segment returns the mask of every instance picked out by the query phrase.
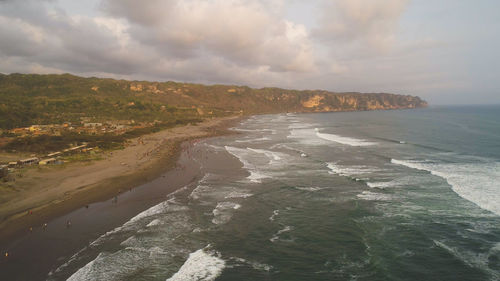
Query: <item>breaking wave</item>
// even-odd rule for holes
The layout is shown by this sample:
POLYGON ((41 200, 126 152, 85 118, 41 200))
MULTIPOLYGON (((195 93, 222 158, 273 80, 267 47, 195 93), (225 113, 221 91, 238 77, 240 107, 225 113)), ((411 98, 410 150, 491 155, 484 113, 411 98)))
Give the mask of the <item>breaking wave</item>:
POLYGON ((351 146, 370 146, 378 144, 374 142, 365 141, 367 140, 345 137, 333 134, 322 133, 321 134, 319 129, 315 127, 316 136, 317 136, 322 139, 335 142, 338 143, 351 146))
POLYGON ((435 163, 424 161, 416 161, 391 159, 391 163, 408 167, 414 169, 425 171, 442 178, 451 186, 453 191, 463 198, 472 202, 484 209, 500 215, 500 188, 498 182, 500 179, 500 165, 498 162, 476 163, 435 163))
POLYGON ((215 280, 222 272, 225 267, 225 261, 223 260, 214 253, 207 253, 204 249, 200 249, 190 254, 188 258, 178 271, 171 277, 166 280, 169 281, 193 281, 204 280, 208 281, 215 280))

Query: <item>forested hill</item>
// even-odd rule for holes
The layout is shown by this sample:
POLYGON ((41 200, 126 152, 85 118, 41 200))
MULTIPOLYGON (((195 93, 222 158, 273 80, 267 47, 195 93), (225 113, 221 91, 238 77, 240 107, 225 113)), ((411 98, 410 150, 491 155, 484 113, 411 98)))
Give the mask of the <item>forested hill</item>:
POLYGON ((217 85, 204 85, 187 83, 132 81, 96 78, 84 78, 68 74, 58 75, 15 74, 6 75, 0 74, 0 129, 28 126, 34 124, 48 124, 79 121, 83 118, 90 118, 95 121, 132 119, 138 121, 165 120, 179 118, 194 118, 238 114, 278 113, 283 112, 318 112, 415 108, 428 106, 426 102, 415 96, 380 93, 336 93, 319 90, 311 90, 303 91, 274 88, 253 89, 245 86, 217 85))

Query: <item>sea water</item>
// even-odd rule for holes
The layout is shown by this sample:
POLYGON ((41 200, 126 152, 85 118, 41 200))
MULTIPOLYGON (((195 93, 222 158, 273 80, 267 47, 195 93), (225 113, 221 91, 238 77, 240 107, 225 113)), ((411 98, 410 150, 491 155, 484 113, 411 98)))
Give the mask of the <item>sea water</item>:
POLYGON ((414 110, 340 113, 267 115, 251 117, 233 129, 241 134, 201 141, 192 148, 204 175, 202 179, 168 196, 165 201, 142 212, 123 225, 106 233, 77 253, 49 275, 48 280, 91 280, 500 280, 500 107, 440 107, 414 110))

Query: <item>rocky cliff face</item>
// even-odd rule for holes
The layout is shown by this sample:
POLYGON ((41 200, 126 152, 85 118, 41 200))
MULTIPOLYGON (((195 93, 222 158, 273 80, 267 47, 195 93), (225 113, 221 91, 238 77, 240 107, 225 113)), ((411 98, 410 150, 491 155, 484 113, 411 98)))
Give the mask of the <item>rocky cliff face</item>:
POLYGON ((344 93, 335 93, 323 92, 325 93, 305 95, 305 100, 301 101, 302 108, 298 111, 311 112, 346 111, 357 110, 374 110, 397 109, 402 109, 426 107, 427 103, 418 97, 406 95, 398 95, 382 93, 374 94, 344 93))

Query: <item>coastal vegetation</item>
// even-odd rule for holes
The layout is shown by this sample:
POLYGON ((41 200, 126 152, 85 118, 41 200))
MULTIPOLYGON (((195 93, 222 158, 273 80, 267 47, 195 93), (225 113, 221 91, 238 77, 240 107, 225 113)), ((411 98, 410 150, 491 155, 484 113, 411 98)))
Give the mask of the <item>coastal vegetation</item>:
POLYGON ((335 93, 321 90, 303 91, 269 88, 255 89, 244 86, 220 85, 206 85, 187 83, 165 82, 132 81, 98 78, 87 78, 66 74, 58 75, 14 74, 6 75, 0 74, 0 148, 6 151, 21 151, 39 153, 54 151, 83 143, 102 148, 115 148, 128 139, 167 128, 190 123, 195 124, 208 117, 287 112, 318 112, 413 108, 426 106, 426 102, 415 96, 381 93, 335 93))

